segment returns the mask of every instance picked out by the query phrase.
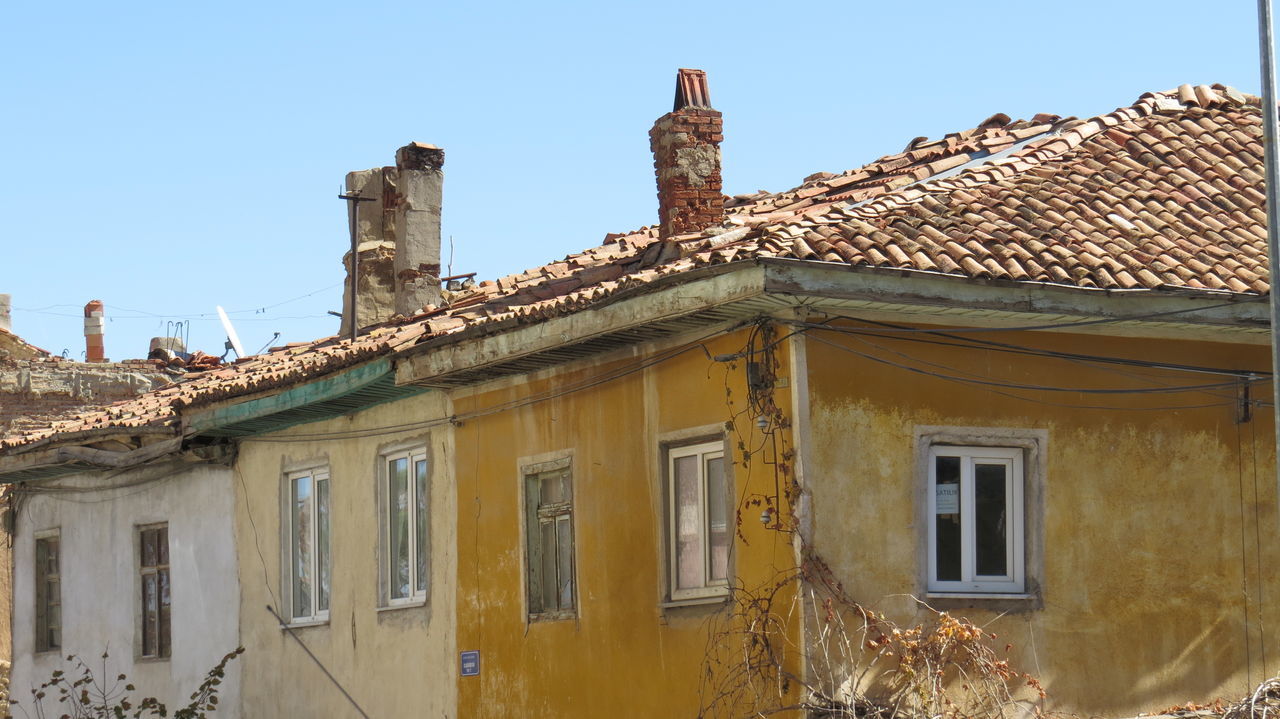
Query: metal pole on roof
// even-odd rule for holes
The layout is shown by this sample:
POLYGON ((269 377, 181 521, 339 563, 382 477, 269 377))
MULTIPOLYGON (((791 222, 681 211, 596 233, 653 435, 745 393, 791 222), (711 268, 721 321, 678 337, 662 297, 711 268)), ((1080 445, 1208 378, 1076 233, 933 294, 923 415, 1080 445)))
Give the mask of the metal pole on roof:
POLYGON ((353 342, 357 339, 359 331, 357 312, 358 271, 359 267, 358 254, 358 207, 360 202, 372 202, 375 198, 360 197, 358 190, 344 194, 340 194, 338 198, 347 202, 349 211, 350 243, 350 253, 351 261, 349 281, 349 305, 348 309, 350 321, 349 336, 353 342))
MULTIPOLYGON (((1273 23, 1270 0, 1258 0, 1259 34, 1262 89, 1263 140, 1265 155, 1265 186, 1270 287, 1272 366, 1272 378, 1277 450, 1276 458, 1280 458, 1280 344, 1277 329, 1280 324, 1280 293, 1276 290, 1280 282, 1280 223, 1280 203, 1277 199, 1277 189, 1280 165, 1277 142, 1280 138, 1277 126, 1276 87, 1274 67, 1273 23)), ((1277 487, 1280 492, 1280 472, 1277 473, 1277 487)))

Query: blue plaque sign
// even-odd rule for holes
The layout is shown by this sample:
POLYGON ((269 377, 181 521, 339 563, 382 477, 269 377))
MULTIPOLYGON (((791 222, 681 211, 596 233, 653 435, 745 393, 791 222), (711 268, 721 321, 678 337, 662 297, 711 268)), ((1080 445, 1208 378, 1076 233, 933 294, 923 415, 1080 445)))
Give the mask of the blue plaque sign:
POLYGON ((480 651, 462 651, 460 654, 460 660, 461 676, 478 676, 480 673, 480 651))

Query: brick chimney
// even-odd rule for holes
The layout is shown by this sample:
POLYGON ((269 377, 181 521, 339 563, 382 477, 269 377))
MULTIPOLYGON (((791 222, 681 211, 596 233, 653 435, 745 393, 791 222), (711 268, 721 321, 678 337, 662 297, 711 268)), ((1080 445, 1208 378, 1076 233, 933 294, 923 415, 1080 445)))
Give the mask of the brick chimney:
POLYGON ((722 222, 724 214, 724 198, 722 193, 721 160, 719 145, 723 138, 721 113, 711 108, 705 71, 693 69, 679 69, 673 111, 657 120, 649 133, 658 189, 661 240, 682 233, 699 231, 722 222))
POLYGON ((92 300, 84 306, 84 333, 86 345, 86 362, 97 363, 106 361, 104 346, 104 304, 99 300, 92 300))
MULTIPOLYGON (((432 145, 412 143, 396 151, 396 166, 349 173, 346 177, 346 191, 375 201, 357 203, 358 288, 356 308, 359 327, 385 322, 395 315, 410 316, 421 312, 425 305, 440 305, 440 236, 444 151, 432 145)), ((349 251, 343 260, 349 277, 344 289, 343 316, 340 334, 346 336, 350 329, 350 284, 351 260, 349 251)))

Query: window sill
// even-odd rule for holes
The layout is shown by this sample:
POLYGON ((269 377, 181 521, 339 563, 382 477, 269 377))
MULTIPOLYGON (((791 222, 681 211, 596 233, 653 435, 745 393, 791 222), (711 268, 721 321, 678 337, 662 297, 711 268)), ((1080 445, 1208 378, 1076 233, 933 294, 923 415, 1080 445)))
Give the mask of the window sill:
POLYGON ((1004 600, 1030 600, 1035 598, 1035 595, 1028 593, 992 593, 970 592, 928 592, 925 598, 936 599, 981 599, 1004 600))
POLYGON ((377 607, 376 611, 380 613, 398 610, 407 609, 418 608, 426 606, 428 602, 426 598, 421 598, 410 601, 406 601, 402 603, 398 603, 377 607))
POLYGON ((329 618, 321 618, 305 620, 295 620, 281 627, 282 630, 288 630, 329 625, 329 618))
POLYGON ((170 656, 143 656, 135 658, 135 663, 144 664, 164 663, 168 663, 172 660, 170 656))
POLYGON ((527 616, 529 624, 559 621, 573 620, 577 620, 577 613, 573 611, 560 611, 558 612, 548 612, 536 614, 531 614, 527 616))
POLYGON ((700 597, 694 597, 663 602, 659 605, 662 609, 675 608, 690 606, 696 606, 717 604, 721 604, 726 602, 729 596, 727 592, 700 597))

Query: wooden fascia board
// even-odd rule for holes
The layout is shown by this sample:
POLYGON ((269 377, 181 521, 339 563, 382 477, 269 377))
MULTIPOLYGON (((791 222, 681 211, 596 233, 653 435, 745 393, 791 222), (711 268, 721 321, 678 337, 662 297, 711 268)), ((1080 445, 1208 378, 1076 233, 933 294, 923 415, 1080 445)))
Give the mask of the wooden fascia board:
POLYGON ((383 357, 372 362, 303 384, 297 385, 267 396, 244 400, 183 415, 184 435, 189 436, 239 423, 262 418, 285 411, 337 398, 356 391, 376 381, 392 371, 390 359, 383 357))
POLYGON ((763 291, 763 271, 759 264, 752 262, 731 266, 733 271, 724 271, 677 284, 655 287, 654 291, 503 332, 414 347, 403 351, 396 362, 396 384, 412 384, 462 370, 468 370, 496 364, 608 335, 617 331, 673 319, 712 307, 760 296, 763 291))
POLYGON ((181 438, 174 438, 154 442, 133 450, 123 451, 111 451, 76 445, 61 445, 28 452, 0 457, 0 483, 5 483, 7 476, 38 469, 49 469, 52 476, 96 468, 125 468, 134 466, 180 450, 182 446, 181 438), (57 467, 62 467, 66 471, 53 471, 57 467))
POLYGON ((1256 345, 1269 343, 1269 304, 1229 294, 1091 290, 1046 284, 987 281, 929 273, 890 271, 784 259, 762 259, 765 270, 765 293, 793 295, 800 302, 822 309, 822 299, 866 301, 869 310, 854 312, 869 319, 889 319, 939 325, 1009 327, 1041 324, 1027 317, 1058 316, 1082 320, 1115 319, 1115 323, 1057 327, 1053 331, 1173 339, 1189 339, 1256 345), (953 313, 957 309, 990 311, 983 317, 953 313), (1168 312, 1180 313, 1161 317, 1144 316, 1168 312))
POLYGON ((78 468, 86 467, 83 463, 59 456, 60 447, 50 447, 22 453, 0 456, 0 482, 4 482, 4 477, 8 475, 45 467, 52 467, 60 465, 72 465, 78 468))

